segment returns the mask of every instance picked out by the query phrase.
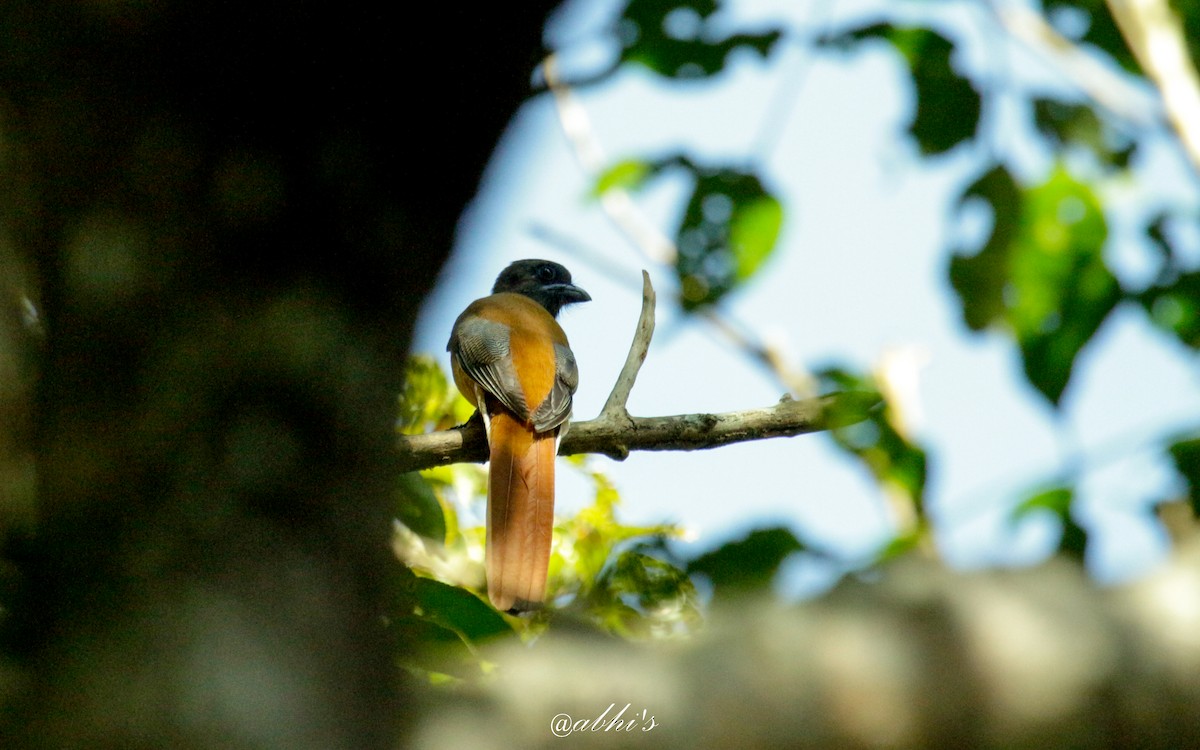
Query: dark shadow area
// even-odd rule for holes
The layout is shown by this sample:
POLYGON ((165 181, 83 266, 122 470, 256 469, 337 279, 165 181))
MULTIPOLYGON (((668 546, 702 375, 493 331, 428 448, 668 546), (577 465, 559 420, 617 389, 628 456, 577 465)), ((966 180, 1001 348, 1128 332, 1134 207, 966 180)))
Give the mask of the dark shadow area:
POLYGON ((0 520, 4 533, 0 746, 9 747, 213 747, 392 748, 406 713, 385 615, 394 605, 396 563, 388 546, 397 489, 393 421, 412 321, 453 241, 455 225, 505 124, 527 94, 550 2, 507 6, 368 6, 350 3, 10 2, 0 8, 0 283, 1 303, 0 388, 0 520))

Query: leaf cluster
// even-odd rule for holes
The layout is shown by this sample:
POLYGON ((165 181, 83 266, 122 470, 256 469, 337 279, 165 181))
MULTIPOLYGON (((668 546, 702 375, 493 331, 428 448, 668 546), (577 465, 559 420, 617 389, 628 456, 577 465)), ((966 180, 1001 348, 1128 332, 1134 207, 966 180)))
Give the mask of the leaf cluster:
MULTIPOLYGON (((1061 409, 1082 354, 1119 308, 1141 309, 1151 323, 1188 350, 1200 350, 1200 273, 1188 249, 1198 221, 1195 207, 1164 204, 1135 218, 1146 262, 1159 268, 1150 284, 1122 277, 1110 262, 1114 220, 1110 186, 1146 178, 1140 155, 1161 131, 1123 120, 1080 92, 1021 80, 1002 54, 987 71, 966 65, 963 47, 977 40, 959 36, 951 25, 929 23, 880 20, 821 33, 810 42, 811 54, 845 58, 882 46, 893 51, 911 79, 914 105, 904 127, 921 158, 935 160, 966 153, 978 164, 976 175, 962 187, 951 219, 962 226, 982 217, 988 225, 980 241, 950 241, 945 278, 957 296, 962 320, 972 333, 1009 338, 1021 362, 1025 381, 1056 412, 1061 409), (1002 100, 1019 104, 1015 131, 1045 154, 1041 169, 1014 169, 1011 156, 994 141, 1002 100)), ((674 154, 664 157, 624 156, 597 177, 593 192, 640 189, 666 170, 685 170, 693 184, 674 234, 678 304, 685 313, 718 306, 768 268, 783 226, 795 210, 780 199, 758 166, 705 163, 692 155, 674 154)), ((790 32, 782 27, 739 34, 714 35, 710 24, 721 3, 631 0, 614 26, 624 48, 623 58, 669 80, 679 79, 681 70, 703 71, 703 80, 716 76, 740 42, 767 61, 790 32), (653 27, 662 33, 629 34, 653 27)), ((929 463, 937 459, 890 428, 882 410, 879 418, 830 433, 836 445, 860 463, 883 488, 912 506, 919 529, 925 529, 922 494, 929 463)), ((1106 58, 1139 86, 1147 81, 1103 0, 1051 0, 1043 8, 1050 25, 1094 57, 1106 58)), ((1084 533, 1069 514, 1075 479, 1068 476, 1044 480, 1012 509, 1014 523, 1045 505, 1046 492, 1060 492, 1056 514, 1064 524, 1063 551, 1077 556, 1084 533)), ((1176 466, 1194 504, 1198 495, 1194 448, 1197 432, 1163 436, 1160 445, 1176 466)), ((1191 4, 1173 3, 1194 61, 1200 53, 1200 9, 1191 4)), ((825 382, 870 377, 833 367, 818 375, 825 382)), ((909 549, 913 537, 901 529, 897 550, 909 549)), ((1004 31, 992 27, 992 49, 999 49, 1004 31)))

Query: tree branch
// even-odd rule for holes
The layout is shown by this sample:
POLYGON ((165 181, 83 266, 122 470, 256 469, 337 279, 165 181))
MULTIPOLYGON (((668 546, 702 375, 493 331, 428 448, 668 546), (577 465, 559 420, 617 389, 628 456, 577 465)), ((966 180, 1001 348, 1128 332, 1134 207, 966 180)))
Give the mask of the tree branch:
POLYGON ((1016 3, 1002 3, 992 0, 988 6, 1003 28, 1013 37, 1054 63, 1058 70, 1098 105, 1123 121, 1137 127, 1145 127, 1158 121, 1161 112, 1155 101, 1141 93, 1127 78, 1104 65, 1054 29, 1041 13, 1016 3))
MULTIPOLYGON (((548 87, 553 94, 560 125, 581 167, 593 177, 607 165, 604 150, 591 125, 586 109, 574 93, 570 85, 559 77, 556 56, 552 54, 543 63, 542 72, 548 87)), ((629 190, 619 186, 612 186, 598 197, 603 213, 644 257, 656 263, 669 266, 675 263, 678 251, 673 241, 666 236, 638 208, 629 190)), ((813 393, 812 378, 788 365, 778 347, 757 340, 728 321, 716 310, 710 307, 696 317, 707 321, 745 353, 766 366, 793 396, 808 396, 813 393)))
MULTIPOLYGON (((625 363, 599 416, 593 420, 572 424, 559 447, 559 455, 600 453, 621 461, 633 450, 696 450, 713 448, 738 442, 804 434, 862 421, 880 402, 880 394, 869 392, 850 392, 803 400, 793 400, 788 396, 772 407, 719 414, 692 414, 657 417, 632 417, 625 405, 646 356, 654 329, 655 294, 647 272, 643 271, 643 303, 637 329, 625 363)), ((488 447, 482 423, 473 419, 461 427, 422 435, 399 436, 402 471, 413 471, 457 462, 485 462, 488 458, 488 447)))
POLYGON ((1190 58, 1182 24, 1166 0, 1107 0, 1107 4, 1119 30, 1136 59, 1159 90, 1169 119, 1196 171, 1200 173, 1200 78, 1190 58))
MULTIPOLYGON (((559 449, 559 455, 600 453, 621 461, 632 451, 643 450, 672 451, 708 449, 739 442, 800 435, 853 424, 863 420, 880 401, 878 393, 863 391, 842 393, 804 400, 785 399, 771 407, 726 413, 701 413, 654 417, 628 417, 626 422, 600 418, 572 424, 559 449)), ((475 420, 447 431, 399 437, 402 471, 412 471, 459 462, 485 462, 488 458, 488 447, 483 426, 475 420)))
POLYGON ((624 365, 597 421, 617 419, 630 420, 626 404, 637 376, 646 357, 655 326, 655 314, 656 296, 647 271, 643 270, 643 302, 635 335, 624 365))

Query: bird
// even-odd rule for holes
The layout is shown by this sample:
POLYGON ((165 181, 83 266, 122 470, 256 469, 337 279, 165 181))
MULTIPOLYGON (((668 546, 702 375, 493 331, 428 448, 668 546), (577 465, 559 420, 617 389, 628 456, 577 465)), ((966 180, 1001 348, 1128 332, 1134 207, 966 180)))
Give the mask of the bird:
POLYGON ((448 344, 454 383, 483 419, 489 447, 489 465, 485 560, 488 598, 497 609, 514 615, 543 607, 553 530, 554 464, 559 442, 568 429, 573 397, 578 385, 578 368, 566 334, 556 319, 563 306, 592 300, 589 294, 574 283, 566 267, 548 260, 526 259, 511 263, 497 277, 491 295, 472 302, 455 320, 448 344))

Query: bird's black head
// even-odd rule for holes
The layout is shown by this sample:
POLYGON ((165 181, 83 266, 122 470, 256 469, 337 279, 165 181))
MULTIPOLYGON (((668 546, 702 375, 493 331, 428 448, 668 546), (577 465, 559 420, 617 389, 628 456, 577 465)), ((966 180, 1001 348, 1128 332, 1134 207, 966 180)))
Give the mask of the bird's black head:
POLYGON ((572 283, 569 271, 560 264, 550 261, 534 259, 527 259, 514 262, 501 272, 493 288, 493 293, 507 292, 518 293, 533 299, 543 306, 551 315, 556 317, 562 307, 568 304, 589 301, 591 296, 585 291, 572 283))

